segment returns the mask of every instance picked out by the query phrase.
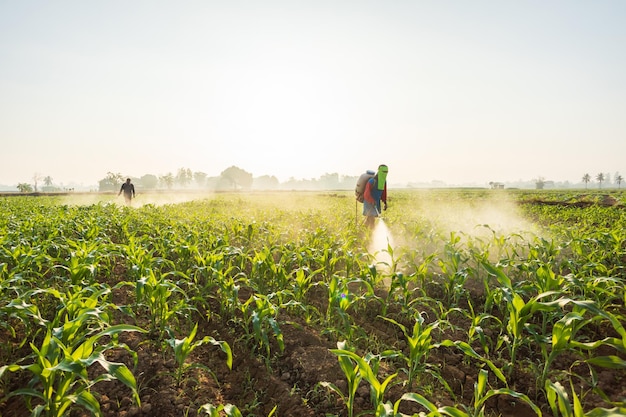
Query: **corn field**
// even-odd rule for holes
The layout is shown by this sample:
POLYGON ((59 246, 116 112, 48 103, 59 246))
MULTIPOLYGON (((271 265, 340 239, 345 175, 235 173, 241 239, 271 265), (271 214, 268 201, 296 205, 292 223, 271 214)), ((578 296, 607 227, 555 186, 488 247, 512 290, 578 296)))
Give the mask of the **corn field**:
POLYGON ((0 416, 451 416, 626 416, 626 194, 620 191, 430 190, 390 190, 389 206, 373 230, 367 229, 351 192, 229 193, 200 196, 187 202, 160 204, 146 196, 143 204, 125 208, 102 195, 97 202, 77 204, 63 197, 0 197, 0 416))

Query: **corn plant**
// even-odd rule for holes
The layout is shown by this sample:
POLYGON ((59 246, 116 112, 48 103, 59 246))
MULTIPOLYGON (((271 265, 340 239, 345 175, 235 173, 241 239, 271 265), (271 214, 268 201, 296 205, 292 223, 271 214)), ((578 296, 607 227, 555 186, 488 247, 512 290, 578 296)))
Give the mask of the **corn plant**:
POLYGON ((329 389, 339 395, 342 400, 347 407, 348 417, 353 417, 354 413, 354 402, 359 384, 363 378, 363 374, 359 370, 358 364, 352 361, 349 356, 342 354, 348 351, 346 348, 346 341, 337 343, 338 348, 330 351, 337 355, 339 363, 347 382, 347 393, 343 393, 335 384, 324 381, 319 383, 320 385, 329 389))
POLYGON ((150 332, 160 338, 171 324, 170 320, 174 318, 179 314, 186 313, 193 309, 186 294, 170 277, 183 275, 179 272, 170 272, 162 273, 158 271, 148 270, 146 274, 139 279, 135 284, 136 294, 136 301, 139 306, 145 306, 148 311, 148 316, 150 320, 150 332), (180 297, 174 297, 177 293, 180 297))
POLYGON ((353 301, 353 297, 351 296, 346 282, 336 275, 331 277, 331 278, 327 285, 328 291, 328 301, 326 315, 326 321, 330 322, 334 312, 336 312, 341 321, 342 325, 341 327, 343 332, 346 333, 351 323, 351 320, 347 312, 348 309, 353 301))
POLYGON ((444 257, 438 261, 438 265, 441 270, 441 275, 443 282, 445 301, 448 307, 457 305, 459 301, 465 292, 464 285, 469 276, 468 268, 466 264, 468 257, 459 246, 460 238, 455 233, 451 233, 449 242, 445 243, 444 253, 444 257))
MULTIPOLYGON (((204 415, 211 417, 221 417, 220 411, 222 412, 228 417, 243 417, 243 415, 237 406, 230 404, 221 404, 217 406, 210 404, 204 404, 199 408, 198 413, 204 415)), ((274 407, 267 416, 268 417, 274 416, 276 412, 278 407, 274 405, 274 407)))
POLYGON ((296 269, 292 272, 292 279, 290 280, 291 290, 294 300, 302 310, 307 323, 312 323, 315 319, 319 319, 321 316, 319 309, 313 305, 307 302, 307 294, 314 286, 321 285, 317 282, 314 282, 313 277, 321 270, 311 271, 308 267, 304 266, 296 269))
POLYGON ((495 325, 494 327, 498 329, 502 328, 502 321, 497 317, 485 312, 477 314, 470 299, 468 302, 467 310, 462 311, 472 321, 467 331, 469 345, 477 341, 487 357, 492 351, 500 348, 504 341, 499 337, 494 338, 486 336, 484 326, 489 321, 493 321, 495 325))
POLYGON ((387 376, 380 382, 377 377, 379 369, 380 359, 390 356, 389 354, 375 355, 368 354, 364 357, 361 357, 350 351, 346 351, 342 353, 347 355, 358 364, 359 372, 363 375, 363 379, 369 383, 370 387, 370 395, 372 404, 376 414, 380 413, 384 406, 384 396, 393 380, 398 376, 397 372, 387 376))
POLYGON ((418 394, 411 393, 403 395, 397 402, 393 409, 393 414, 385 414, 385 416, 401 416, 397 412, 401 400, 410 401, 420 404, 428 410, 428 416, 473 417, 484 417, 490 414, 485 411, 486 402, 493 397, 501 395, 507 395, 522 401, 530 407, 537 416, 543 416, 540 408, 526 395, 507 388, 491 389, 487 390, 487 386, 488 372, 483 369, 479 371, 477 380, 474 385, 474 395, 472 404, 467 406, 462 406, 462 409, 450 406, 437 407, 437 406, 422 396, 418 394))
POLYGON ((75 334, 49 329, 39 346, 29 343, 33 353, 29 357, 32 363, 24 365, 16 363, 0 367, 0 378, 8 371, 12 372, 27 371, 32 375, 27 387, 18 389, 9 393, 7 397, 20 396, 26 397, 27 406, 33 415, 64 416, 74 404, 83 407, 95 415, 100 415, 100 404, 90 390, 91 386, 101 381, 117 379, 132 390, 136 403, 140 404, 135 378, 124 364, 107 361, 103 353, 117 346, 115 342, 101 343, 104 337, 117 337, 121 332, 134 331, 144 332, 139 328, 128 325, 118 325, 109 327, 91 336, 83 329, 74 329, 75 334), (98 363, 105 371, 92 380, 86 372, 94 363, 98 363), (62 333, 69 343, 65 343, 53 333, 62 333), (34 405, 30 399, 35 399, 38 404, 34 405))
POLYGON ((626 407, 622 406, 617 406, 610 409, 597 407, 588 412, 584 411, 580 397, 577 394, 573 384, 571 384, 571 391, 568 393, 561 383, 547 380, 545 383, 545 391, 547 395, 548 403, 552 412, 555 417, 610 417, 626 415, 626 407))
POLYGON ((65 250, 70 251, 65 260, 58 260, 62 262, 54 266, 56 268, 64 270, 68 273, 70 281, 72 285, 89 285, 94 282, 96 274, 101 266, 108 263, 108 257, 103 255, 109 252, 107 244, 100 239, 94 240, 74 240, 67 238, 65 244, 65 250))
POLYGON ((244 319, 242 324, 245 332, 246 338, 254 341, 253 348, 265 353, 263 356, 268 367, 271 351, 270 334, 276 341, 281 352, 284 350, 284 344, 283 335, 277 320, 277 316, 279 311, 279 306, 272 303, 271 295, 267 296, 256 294, 250 297, 247 301, 240 306, 244 319))
POLYGON ((349 279, 334 275, 326 285, 328 293, 328 301, 326 315, 326 329, 323 331, 328 334, 338 333, 340 337, 352 340, 356 331, 349 309, 356 310, 361 303, 366 303, 372 301, 378 303, 382 303, 381 299, 377 297, 371 284, 367 281, 359 278, 349 279), (349 290, 352 286, 353 291, 349 290))
POLYGON ((504 297, 509 315, 506 324, 506 330, 508 335, 511 339, 508 344, 509 352, 509 376, 512 372, 517 362, 517 353, 520 347, 525 344, 537 340, 543 343, 543 336, 545 333, 545 327, 547 323, 546 314, 556 310, 557 304, 548 301, 546 302, 541 301, 546 298, 554 298, 558 293, 553 291, 542 293, 525 301, 515 290, 509 277, 500 269, 488 263, 482 264, 488 272, 496 277, 503 286, 501 290, 504 297), (541 312, 545 315, 542 327, 539 331, 534 331, 527 324, 536 312, 541 312), (525 334, 531 330, 534 334, 525 334))
POLYGON ((505 384, 507 384, 507 380, 504 374, 500 368, 492 361, 477 353, 468 343, 461 341, 454 341, 447 339, 435 344, 435 347, 455 347, 459 349, 463 354, 469 358, 477 360, 487 365, 494 374, 499 380, 505 384))
POLYGON ((190 334, 182 339, 177 339, 173 336, 167 339, 167 343, 171 346, 174 351, 176 360, 178 367, 175 376, 178 385, 180 385, 184 373, 193 368, 200 368, 207 371, 213 375, 214 379, 217 379, 212 371, 202 364, 186 364, 186 359, 192 351, 203 344, 210 343, 221 348, 226 355, 226 363, 229 369, 232 369, 232 351, 229 344, 224 341, 216 341, 213 337, 207 336, 199 340, 194 341, 198 328, 198 324, 196 323, 190 334))
POLYGON ((408 346, 408 355, 400 352, 400 357, 406 364, 405 371, 408 377, 407 385, 409 390, 411 390, 415 381, 421 374, 425 372, 433 376, 439 381, 451 392, 450 388, 446 381, 442 377, 435 367, 431 366, 428 361, 430 350, 436 347, 431 334, 439 325, 438 320, 425 326, 423 315, 419 312, 416 316, 412 331, 410 331, 402 324, 390 318, 382 317, 385 320, 399 327, 403 333, 408 346))

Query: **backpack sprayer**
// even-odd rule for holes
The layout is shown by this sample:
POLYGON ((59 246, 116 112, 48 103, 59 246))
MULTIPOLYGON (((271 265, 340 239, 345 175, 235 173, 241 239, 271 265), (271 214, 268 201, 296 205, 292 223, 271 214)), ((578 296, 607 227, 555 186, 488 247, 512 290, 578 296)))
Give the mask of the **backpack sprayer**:
POLYGON ((357 181, 355 189, 355 226, 359 227, 358 226, 358 202, 363 203, 364 199, 364 193, 366 185, 369 180, 370 179, 375 176, 376 172, 372 170, 368 170, 360 176, 357 181))

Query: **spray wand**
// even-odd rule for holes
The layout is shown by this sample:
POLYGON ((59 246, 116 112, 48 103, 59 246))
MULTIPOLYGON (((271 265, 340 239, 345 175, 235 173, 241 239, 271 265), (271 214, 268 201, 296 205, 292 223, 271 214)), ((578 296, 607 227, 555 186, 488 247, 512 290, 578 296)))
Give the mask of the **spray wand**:
POLYGON ((379 211, 377 206, 375 205, 374 204, 375 211, 376 209, 377 216, 379 219, 384 221, 383 217, 382 216, 380 211, 379 211))

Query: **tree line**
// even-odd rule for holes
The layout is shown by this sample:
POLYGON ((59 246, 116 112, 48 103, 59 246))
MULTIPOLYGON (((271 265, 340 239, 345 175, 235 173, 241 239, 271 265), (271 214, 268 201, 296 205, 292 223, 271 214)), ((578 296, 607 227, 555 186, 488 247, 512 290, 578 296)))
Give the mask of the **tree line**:
MULTIPOLYGON (((611 181, 611 177, 609 173, 606 174, 602 173, 598 173, 595 178, 598 183, 598 187, 602 189, 602 183, 604 182, 610 185, 611 181)), ((614 183, 618 185, 618 188, 621 188, 621 184, 624 180, 622 176, 619 172, 616 172, 614 178, 614 183)), ((582 178, 582 182, 585 183, 585 187, 587 188, 588 184, 592 179, 591 175, 585 173, 582 178)))
POLYGON ((285 182, 281 183, 276 176, 266 175, 255 177, 250 173, 236 166, 231 166, 223 171, 217 177, 211 177, 203 172, 194 172, 188 168, 180 168, 175 174, 170 172, 163 175, 146 174, 140 177, 124 176, 120 173, 108 172, 105 178, 101 179, 98 184, 98 190, 101 192, 118 191, 122 183, 129 177, 138 189, 148 190, 166 189, 171 190, 175 189, 218 190, 268 190, 291 189, 307 189, 311 190, 328 189, 352 189, 359 177, 353 176, 341 176, 337 173, 325 174, 316 179, 305 180, 292 178, 285 182))

